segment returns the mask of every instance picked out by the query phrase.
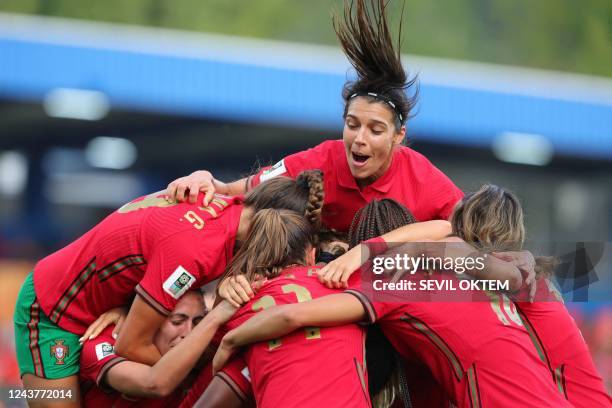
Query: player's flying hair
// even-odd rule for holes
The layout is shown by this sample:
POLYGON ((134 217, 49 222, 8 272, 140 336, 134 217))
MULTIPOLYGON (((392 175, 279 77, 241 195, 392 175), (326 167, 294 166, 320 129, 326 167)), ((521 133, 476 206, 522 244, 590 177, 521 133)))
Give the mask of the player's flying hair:
POLYGON ((403 126, 413 110, 418 100, 418 79, 416 75, 410 78, 404 69, 401 60, 401 31, 404 3, 400 17, 398 39, 395 48, 389 29, 386 13, 389 0, 345 0, 343 18, 332 16, 333 26, 342 48, 357 73, 357 80, 345 82, 342 94, 345 103, 344 114, 345 118, 352 99, 359 96, 368 97, 372 103, 376 102, 385 104, 392 111, 396 118, 395 122, 397 132, 403 126))

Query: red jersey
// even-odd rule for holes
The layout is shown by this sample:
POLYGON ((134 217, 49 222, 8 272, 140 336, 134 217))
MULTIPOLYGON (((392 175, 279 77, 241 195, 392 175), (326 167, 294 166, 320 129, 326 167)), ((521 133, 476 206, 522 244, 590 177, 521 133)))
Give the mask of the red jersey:
POLYGON ((612 402, 605 389, 604 383, 593 362, 588 347, 575 322, 565 307, 561 296, 553 285, 548 279, 542 278, 537 283, 535 302, 516 302, 517 308, 523 320, 542 359, 549 368, 552 377, 558 390, 576 407, 612 407, 612 402))
POLYGON ((398 146, 393 153, 392 163, 385 173, 372 184, 360 189, 351 173, 342 140, 331 140, 322 143, 315 147, 286 157, 271 168, 264 168, 248 179, 250 188, 272 177, 283 175, 295 178, 304 170, 320 169, 324 174, 324 186, 325 194, 322 218, 325 225, 340 231, 348 231, 356 211, 375 199, 392 198, 399 202, 409 209, 418 221, 426 221, 434 219, 448 219, 456 203, 463 197, 463 193, 453 184, 451 180, 432 164, 429 160, 419 153, 405 146, 398 146))
MULTIPOLYGON (((342 407, 370 407, 365 367, 364 340, 364 331, 357 323, 343 326, 322 328, 310 327, 298 330, 282 338, 251 345, 245 354, 251 378, 254 394, 258 407, 302 407, 306 406, 321 407, 337 406, 342 407)), ((316 273, 317 267, 300 267, 287 268, 280 276, 265 283, 252 300, 242 307, 227 325, 230 330, 238 326, 259 311, 272 306, 306 301, 338 292, 320 285, 316 273)))
POLYGON ((107 328, 95 339, 85 341, 81 353, 79 379, 83 393, 82 397, 83 407, 105 407, 126 408, 142 407, 151 408, 161 408, 177 406, 184 392, 180 387, 172 394, 164 398, 152 399, 134 398, 128 397, 113 389, 105 383, 105 376, 112 367, 127 360, 113 353, 115 341, 112 337, 113 326, 107 328))
MULTIPOLYGON (((220 378, 236 395, 242 401, 245 406, 251 401, 253 395, 248 367, 241 354, 232 358, 215 376, 220 378)), ((204 393, 211 382, 213 378, 212 371, 212 362, 207 365, 199 372, 198 376, 181 402, 179 408, 186 408, 193 407, 204 393)), ((206 401, 201 402, 206 406, 206 401)))
POLYGON ((419 361, 427 365, 435 379, 445 390, 456 405, 476 407, 517 406, 561 407, 569 405, 555 389, 549 379, 548 370, 539 358, 512 302, 502 294, 479 292, 471 295, 473 299, 488 297, 490 301, 456 302, 375 302, 368 291, 351 289, 347 291, 357 297, 363 304, 370 322, 378 322, 386 336, 403 358, 409 361, 419 361))
POLYGON ((111 308, 129 303, 135 291, 151 306, 161 313, 167 315, 173 310, 179 298, 191 287, 199 287, 219 277, 223 272, 232 254, 242 208, 241 199, 217 195, 207 208, 187 203, 167 203, 165 194, 156 193, 134 200, 113 213, 73 243, 39 261, 34 270, 34 284, 37 297, 43 310, 52 321, 62 328, 76 334, 83 334, 88 326, 100 315, 111 308))

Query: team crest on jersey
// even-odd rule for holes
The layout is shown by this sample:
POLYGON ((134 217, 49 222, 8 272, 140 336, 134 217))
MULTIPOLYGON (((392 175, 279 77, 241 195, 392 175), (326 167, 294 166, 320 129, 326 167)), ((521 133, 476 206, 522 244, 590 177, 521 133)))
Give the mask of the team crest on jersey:
POLYGON ((96 357, 97 355, 98 360, 101 360, 108 356, 113 355, 115 354, 113 345, 107 342, 102 342, 104 343, 97 344, 95 347, 96 357))
POLYGON ((284 163, 284 159, 277 163, 269 169, 263 171, 260 177, 260 181, 263 182, 275 177, 283 174, 287 172, 287 170, 284 163))
POLYGON ((56 362, 54 363, 57 365, 65 365, 64 359, 68 357, 69 353, 69 347, 64 344, 65 340, 61 339, 59 340, 54 340, 55 344, 50 347, 51 356, 55 358, 56 362))
POLYGON ((163 282, 163 287, 164 291, 170 295, 175 299, 180 298, 193 284, 197 279, 184 268, 182 266, 178 266, 171 276, 163 282))

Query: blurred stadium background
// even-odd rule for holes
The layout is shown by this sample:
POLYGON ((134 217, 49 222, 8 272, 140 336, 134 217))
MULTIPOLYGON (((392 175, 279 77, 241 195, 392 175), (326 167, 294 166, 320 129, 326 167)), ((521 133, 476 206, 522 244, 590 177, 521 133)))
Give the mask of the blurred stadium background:
MULTIPOLYGON (((335 43, 329 12, 341 2, 324 0, 312 2, 280 0, 236 1, 158 0, 100 1, 1 0, 0 15, 0 389, 21 385, 13 353, 12 312, 18 288, 36 260, 71 241, 115 208, 141 194, 163 189, 169 181, 200 168, 210 169, 218 178, 229 180, 328 138, 341 138, 342 116, 341 90, 349 66, 335 43)), ((595 269, 599 280, 599 301, 569 303, 610 390, 612 376, 612 310, 607 296, 610 288, 612 220, 612 5, 608 0, 569 1, 467 0, 448 2, 419 0, 406 2, 403 43, 406 66, 421 78, 421 99, 417 115, 409 124, 408 134, 413 148, 423 153, 467 192, 488 181, 510 188, 521 196, 526 210, 528 237, 535 242, 606 242, 595 269)))

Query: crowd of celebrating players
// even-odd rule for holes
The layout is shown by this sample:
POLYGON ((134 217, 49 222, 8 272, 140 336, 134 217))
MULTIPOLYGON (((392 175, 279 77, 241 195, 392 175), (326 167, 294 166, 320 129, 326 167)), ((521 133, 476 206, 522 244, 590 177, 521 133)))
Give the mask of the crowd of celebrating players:
POLYGON ((417 100, 417 81, 402 68, 399 43, 394 45, 387 21, 386 0, 346 2, 344 15, 334 18, 334 27, 343 50, 358 74, 355 80, 346 82, 342 95, 345 104, 343 137, 292 155, 241 180, 224 183, 205 170, 176 180, 164 191, 140 197, 118 209, 75 242, 39 261, 24 283, 17 302, 14 318, 17 356, 25 389, 71 389, 70 400, 29 400, 30 406, 97 406, 306 407, 314 406, 395 407, 608 407, 612 405, 583 338, 550 281, 555 260, 523 251, 525 233, 521 204, 515 194, 492 184, 465 195, 425 157, 405 145, 406 125, 417 100), (446 269, 419 271, 410 278, 417 280, 496 279, 510 282, 509 292, 470 291, 470 302, 427 302, 404 298, 380 299, 368 288, 369 260, 412 241, 416 251, 442 251, 442 255, 457 257, 487 252, 484 270, 467 270, 464 277, 446 269), (216 281, 214 304, 207 307, 199 288, 216 281))

